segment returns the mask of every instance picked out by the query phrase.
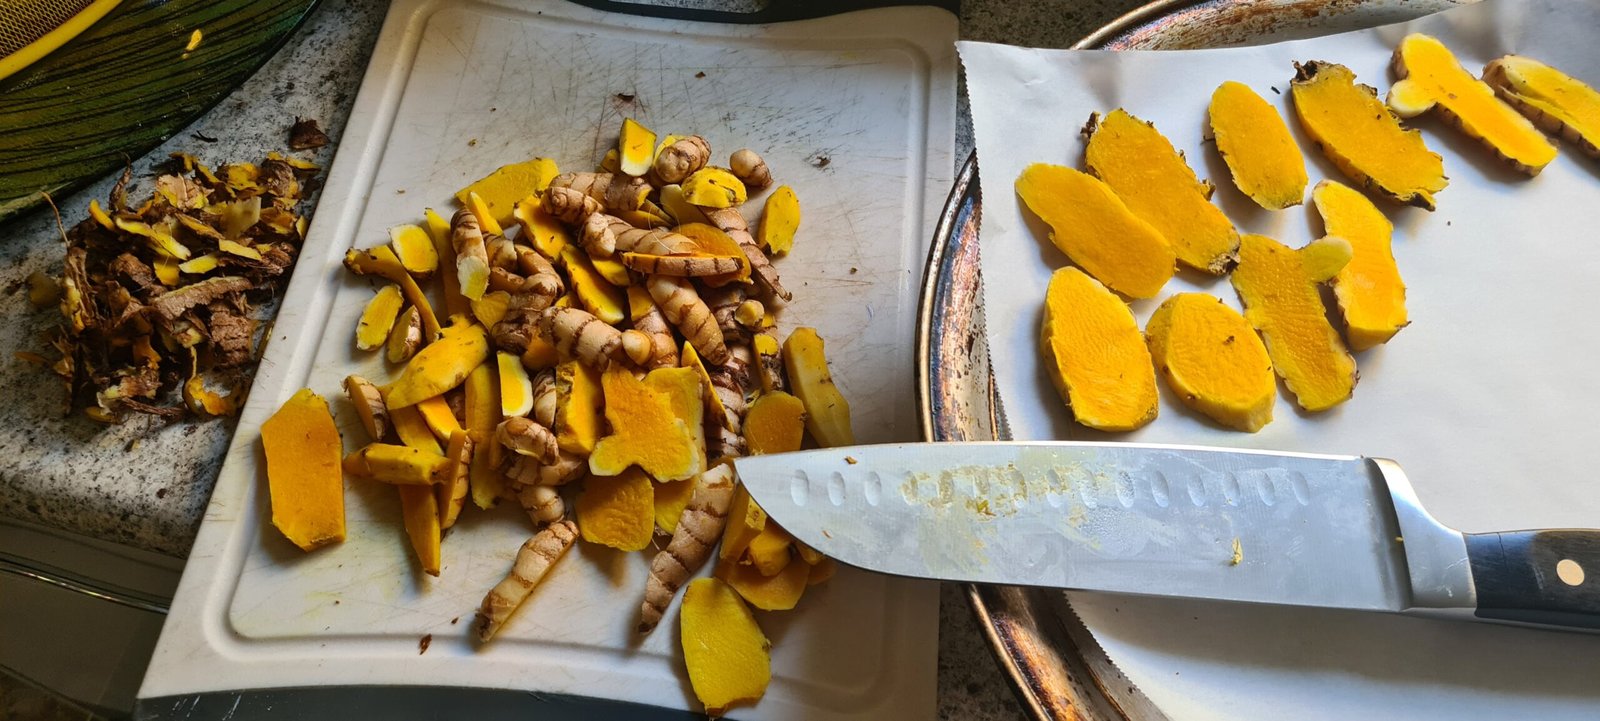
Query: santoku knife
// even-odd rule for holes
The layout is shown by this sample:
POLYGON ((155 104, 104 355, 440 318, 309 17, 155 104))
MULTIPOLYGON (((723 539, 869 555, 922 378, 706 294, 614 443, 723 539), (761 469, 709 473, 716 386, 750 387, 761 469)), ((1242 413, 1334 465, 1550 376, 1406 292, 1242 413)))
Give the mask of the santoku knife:
POLYGON ((976 583, 1043 586, 1108 592, 1393 612, 1414 612, 1591 630, 1600 629, 1600 530, 1540 530, 1466 535, 1442 525, 1423 509, 1399 465, 1384 459, 1119 443, 1037 442, 1029 443, 920 443, 849 447, 741 458, 734 462, 741 480, 762 508, 797 539, 844 563, 888 574, 976 583))

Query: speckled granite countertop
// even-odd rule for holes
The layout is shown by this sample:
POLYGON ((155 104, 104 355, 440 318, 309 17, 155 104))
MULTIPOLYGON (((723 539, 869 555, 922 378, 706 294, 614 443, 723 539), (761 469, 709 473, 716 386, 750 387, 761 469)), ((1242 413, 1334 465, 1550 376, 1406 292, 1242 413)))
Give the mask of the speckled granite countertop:
MULTIPOLYGON (((14 357, 14 350, 40 350, 40 334, 57 322, 55 311, 35 312, 28 303, 22 280, 35 270, 59 275, 62 253, 54 218, 46 208, 0 227, 0 316, 13 320, 0 326, 0 386, 8 390, 0 409, 0 514, 176 556, 188 553, 235 424, 224 420, 166 426, 138 421, 107 429, 80 416, 62 417, 63 391, 50 375, 14 357)), ((189 150, 215 161, 258 158, 268 150, 281 149, 294 116, 317 118, 331 137, 339 138, 388 3, 379 0, 325 0, 275 58, 211 112, 152 153, 133 162, 137 177, 178 149, 189 150)), ((942 590, 939 664, 940 718, 1018 719, 1022 714, 985 646, 959 587, 947 586, 942 590)), ((1060 48, 1139 4, 1144 0, 964 0, 961 21, 962 38, 1060 48)), ((69 218, 81 217, 91 198, 105 198, 114 179, 109 177, 57 202, 69 218)), ((962 99, 957 158, 964 159, 971 148, 970 120, 962 99)), ((740 0, 672 3, 701 6, 741 6, 740 0)), ((317 152, 318 162, 331 161, 334 146, 317 152)))

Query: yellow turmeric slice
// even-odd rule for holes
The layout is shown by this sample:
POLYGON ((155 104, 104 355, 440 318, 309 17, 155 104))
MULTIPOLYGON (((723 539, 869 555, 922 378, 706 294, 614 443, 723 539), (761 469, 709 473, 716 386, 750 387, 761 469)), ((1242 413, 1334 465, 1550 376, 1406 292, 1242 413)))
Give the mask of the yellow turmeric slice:
POLYGON ((808 586, 814 586, 825 582, 829 580, 835 575, 837 568, 837 564, 833 559, 824 557, 818 563, 810 565, 809 577, 807 583, 808 586))
POLYGON ((411 306, 401 313, 399 319, 395 322, 385 343, 385 358, 392 363, 404 363, 412 357, 422 342, 422 328, 420 316, 416 307, 411 306))
POLYGON ((1161 233, 1180 262, 1215 276, 1224 273, 1236 258, 1238 234, 1221 210, 1209 201, 1213 187, 1199 180, 1182 155, 1153 125, 1117 108, 1103 118, 1093 114, 1084 132, 1088 139, 1085 155, 1088 171, 1107 184, 1133 214, 1150 224, 1161 233))
POLYGON ((1357 379, 1356 363, 1328 319, 1317 286, 1333 278, 1351 260, 1351 244, 1337 237, 1324 237, 1296 251, 1266 236, 1246 235, 1241 242, 1241 259, 1230 279, 1244 306, 1246 319, 1262 336, 1275 370, 1304 411, 1324 411, 1350 398, 1357 379))
POLYGON ((758 228, 758 238, 763 247, 775 254, 786 254, 792 249, 795 234, 801 221, 801 209, 795 192, 788 185, 777 187, 767 198, 758 228))
POLYGON ((1218 153, 1228 166, 1234 183, 1240 191, 1266 210, 1280 210, 1302 203, 1308 179, 1304 159, 1299 148, 1277 110, 1247 85, 1232 81, 1221 83, 1212 96, 1208 111, 1208 122, 1218 153))
POLYGON ((659 368, 649 372, 644 379, 645 386, 667 395, 674 416, 682 420, 689 429, 692 445, 702 468, 707 467, 705 431, 704 427, 705 407, 703 396, 707 394, 708 383, 697 370, 690 368, 659 368))
POLYGON ((500 395, 501 415, 506 418, 526 416, 534 407, 534 389, 532 381, 519 356, 501 351, 496 353, 500 395))
POLYGON ((1486 66, 1483 79, 1499 96, 1518 110, 1540 128, 1578 146, 1587 155, 1600 160, 1600 93, 1585 83, 1541 62, 1522 56, 1508 55, 1497 59, 1486 66))
POLYGON ((385 284, 368 303, 363 311, 357 326, 356 343, 357 348, 364 351, 376 350, 384 346, 404 303, 400 287, 394 284, 385 284))
POLYGON ((795 395, 804 404, 806 427, 818 444, 824 447, 841 447, 855 444, 849 404, 832 379, 824 350, 824 341, 813 328, 801 327, 793 330, 782 346, 783 361, 795 395))
POLYGON ((1157 395, 1152 359, 1130 307, 1098 281, 1078 269, 1069 267, 1055 271, 1048 286, 1041 335, 1050 377, 1079 424, 1105 431, 1130 431, 1149 423, 1157 414, 1157 395))
POLYGON ((618 476, 591 475, 585 481, 576 502, 577 523, 583 540, 625 551, 641 550, 650 544, 655 525, 654 486, 650 478, 636 468, 630 468, 618 476))
POLYGON ((1050 240, 1076 264, 1113 290, 1133 298, 1154 297, 1174 273, 1176 258, 1173 249, 1159 230, 1133 214, 1105 183, 1089 175, 1067 167, 1047 164, 1033 164, 1024 170, 1015 183, 1016 191, 1028 208, 1051 227, 1050 240))
POLYGON ((723 529, 719 553, 719 559, 736 561, 742 558, 751 541, 763 531, 767 522, 767 515, 753 500, 743 485, 734 487, 734 495, 728 510, 727 522, 723 529))
MULTIPOLYGON (((436 261, 455 257, 450 222, 431 208, 427 208, 424 212, 426 229, 434 245, 436 261)), ((447 317, 467 313, 471 310, 466 298, 462 295, 457 274, 447 268, 439 276, 443 284, 443 295, 447 317)))
POLYGON ((545 259, 553 262, 559 259, 561 252, 571 241, 569 232, 560 221, 541 208, 539 196, 535 195, 524 199, 515 206, 513 213, 522 229, 520 240, 529 244, 545 259))
POLYGON ((344 261, 345 268, 359 275, 376 275, 398 284, 406 300, 418 309, 424 332, 424 341, 430 342, 442 333, 437 318, 426 296, 413 278, 388 246, 379 246, 364 251, 353 249, 347 252, 344 261))
POLYGON ((1267 351, 1256 332, 1241 315, 1215 297, 1204 293, 1181 293, 1168 298, 1152 315, 1145 329, 1154 364, 1185 405, 1226 426, 1254 433, 1271 421, 1276 392, 1276 383, 1267 351))
POLYGON ((1359 186, 1393 201, 1432 210, 1436 207, 1434 196, 1449 183, 1443 172, 1442 158, 1428 149, 1417 130, 1404 128, 1371 86, 1355 84, 1355 74, 1343 65, 1314 61, 1295 64, 1297 74, 1290 87, 1296 113, 1303 130, 1336 167, 1359 186))
POLYGON ((436 494, 430 486, 398 486, 402 507, 402 516, 405 529, 422 570, 429 575, 438 576, 441 568, 441 550, 440 545, 441 523, 436 494))
POLYGON ((742 428, 751 454, 781 453, 800 450, 805 429, 806 414, 804 403, 794 396, 779 390, 761 394, 747 409, 742 428))
POLYGON ((435 488, 435 494, 438 507, 441 530, 450 528, 455 523, 463 507, 470 488, 470 472, 474 446, 466 430, 456 430, 449 439, 446 453, 449 463, 445 481, 435 488))
POLYGON ((685 199, 693 205, 705 208, 730 208, 743 204, 747 198, 747 191, 742 181, 727 170, 713 167, 706 167, 692 173, 682 181, 681 186, 685 199))
POLYGON ((501 226, 509 225, 515 217, 514 206, 525 197, 543 193, 550 181, 560 173, 555 161, 545 158, 534 158, 529 160, 500 167, 488 175, 457 191, 454 196, 463 207, 469 206, 471 194, 476 193, 493 221, 501 226))
POLYGON ((690 583, 686 592, 680 616, 683 651, 693 691, 711 716, 720 716, 732 705, 757 701, 763 696, 771 677, 770 643, 761 631, 751 611, 735 590, 723 581, 713 578, 702 578, 690 583))
POLYGON ((626 299, 623 292, 602 277, 597 271, 587 255, 575 246, 566 246, 561 255, 562 265, 581 306, 591 314, 610 325, 620 324, 627 316, 626 299))
POLYGON ((1414 32, 1404 38, 1394 52, 1393 64, 1398 80, 1389 90, 1387 105, 1401 117, 1412 118, 1436 108, 1446 121, 1485 145, 1498 157, 1522 173, 1536 176, 1556 155, 1556 149, 1534 124, 1496 96, 1492 88, 1466 71, 1448 48, 1434 37, 1414 32))
POLYGON ((692 497, 695 484, 693 478, 679 481, 657 483, 654 491, 655 525, 661 532, 671 535, 675 532, 681 515, 692 497))
POLYGON ((749 562, 764 576, 772 576, 778 574, 791 563, 794 538, 769 518, 761 532, 751 539, 746 551, 749 562))
POLYGON ((1386 342, 1409 323, 1405 303, 1406 290, 1391 250, 1390 238, 1393 225, 1363 194, 1333 181, 1324 179, 1313 190, 1313 200, 1323 220, 1327 235, 1345 239, 1352 247, 1352 259, 1333 279, 1332 284, 1346 327, 1346 337, 1353 351, 1361 351, 1386 342))
POLYGON ((492 508, 503 490, 505 481, 498 468, 500 444, 495 441, 493 435, 501 420, 499 396, 494 365, 485 362, 474 368, 464 383, 465 394, 464 425, 473 443, 473 452, 469 472, 469 485, 474 504, 483 509, 492 508))
MULTIPOLYGON (((480 298, 467 301, 473 317, 486 328, 492 328, 505 317, 511 302, 511 297, 509 292, 501 290, 494 290, 483 294, 480 298)), ((497 277, 499 269, 495 269, 497 274, 490 277, 497 277)))
POLYGON ((568 361, 556 366, 555 382, 558 400, 555 426, 559 447, 562 451, 586 457, 593 452, 601 434, 601 410, 604 400, 600 373, 577 361, 568 361))
POLYGON ((439 442, 448 442, 454 433, 463 429, 450 407, 448 402, 442 395, 423 400, 413 406, 421 415, 429 429, 439 442))
POLYGON ((470 372, 488 358, 489 348, 487 333, 482 326, 474 323, 457 323, 445 329, 440 339, 422 349, 406 366, 400 377, 391 388, 387 401, 391 409, 409 406, 428 398, 439 395, 461 384, 470 372))
POLYGON ((382 443, 371 443, 345 456, 342 462, 343 470, 348 473, 396 485, 433 485, 447 480, 449 459, 437 452, 413 446, 382 443))
POLYGON ((429 278, 438 269, 439 257, 433 239, 425 229, 413 224, 407 224, 390 227, 389 232, 391 240, 391 248, 408 272, 419 278, 429 278))
POLYGON ((752 606, 758 609, 768 611, 792 610, 798 603, 808 584, 812 569, 807 563, 789 563, 779 572, 771 576, 764 576, 752 565, 724 562, 719 564, 714 574, 718 578, 726 582, 752 606))
POLYGON ((634 464, 652 477, 664 481, 681 480, 700 473, 704 467, 693 446, 693 437, 684 421, 674 415, 670 396, 649 387, 626 368, 614 367, 603 374, 604 412, 612 433, 600 439, 589 458, 590 472, 596 475, 615 476, 634 464))
POLYGON ((308 389, 301 389, 260 426, 265 458, 273 525, 303 551, 310 551, 327 544, 342 542, 345 536, 343 481, 341 470, 341 439, 325 400, 308 389))
POLYGON ((645 175, 650 170, 655 158, 656 134, 631 118, 625 118, 619 136, 617 169, 624 174, 637 177, 645 175))

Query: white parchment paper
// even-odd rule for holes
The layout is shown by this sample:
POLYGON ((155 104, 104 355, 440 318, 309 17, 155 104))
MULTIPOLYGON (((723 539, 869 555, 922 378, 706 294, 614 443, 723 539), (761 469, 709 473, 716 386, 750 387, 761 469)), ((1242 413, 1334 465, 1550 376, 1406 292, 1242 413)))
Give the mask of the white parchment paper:
MULTIPOLYGON (((1242 232, 1264 233, 1297 248, 1323 232, 1310 201, 1287 211, 1264 211, 1238 192, 1202 131, 1211 92, 1226 79, 1246 83, 1279 107, 1306 153, 1312 186, 1323 177, 1348 182, 1299 132, 1288 95, 1293 61, 1323 60, 1342 63, 1383 94, 1391 84, 1391 51, 1406 32, 1423 31, 1443 39, 1473 73, 1503 53, 1529 54, 1594 84, 1600 81, 1600 0, 1488 0, 1404 24, 1303 41, 1240 49, 1127 52, 1037 50, 971 42, 959 44, 972 104, 984 204, 981 243, 991 361, 1014 438, 1112 439, 1383 456, 1400 460, 1427 507, 1445 523, 1467 531, 1600 526, 1600 232, 1600 166, 1568 144, 1538 178, 1526 179, 1503 166, 1474 141, 1430 116, 1415 122, 1451 177, 1434 213, 1380 203, 1395 225, 1394 252, 1406 282, 1411 324, 1386 345, 1356 355, 1361 377, 1352 400, 1326 414, 1300 414, 1281 385, 1273 422, 1256 435, 1226 430, 1186 410, 1164 387, 1159 419, 1137 433, 1107 435, 1076 426, 1043 371, 1037 336, 1048 277, 1068 261, 1016 197, 1012 183, 1027 163, 1050 162, 1081 167, 1083 144, 1078 132, 1091 112, 1121 108, 1154 123, 1218 189, 1214 198, 1242 232)), ((1073 605, 1129 677, 1175 719, 1600 718, 1600 637, 1397 617, 1074 594, 1073 605)), ((1199 289, 1239 306, 1229 282, 1182 270, 1157 298, 1132 304, 1141 324, 1167 295, 1199 289)))

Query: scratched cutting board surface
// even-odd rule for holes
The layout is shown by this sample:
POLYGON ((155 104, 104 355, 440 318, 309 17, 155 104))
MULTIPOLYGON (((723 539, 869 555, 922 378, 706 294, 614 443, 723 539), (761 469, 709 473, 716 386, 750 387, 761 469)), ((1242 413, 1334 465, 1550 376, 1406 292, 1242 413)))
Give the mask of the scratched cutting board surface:
MULTIPOLYGON (((424 206, 450 211, 453 191, 503 164, 542 154, 570 169, 588 169, 611 144, 624 115, 662 132, 697 132, 708 138, 718 159, 740 146, 758 149, 801 199, 805 215, 796 249, 778 265, 796 296, 780 317, 781 330, 811 324, 826 338, 836 379, 851 400, 859 441, 915 440, 913 364, 915 292, 938 207, 949 185, 954 128, 954 16, 932 8, 883 9, 774 25, 721 25, 608 14, 553 0, 452 3, 399 0, 390 11, 327 187, 143 688, 145 698, 230 689, 342 684, 437 684, 569 693, 693 709, 679 647, 676 601, 661 629, 640 640, 632 632, 650 558, 580 544, 557 566, 493 643, 481 648, 468 640, 473 611, 532 530, 515 503, 484 513, 470 507, 444 540, 442 576, 423 576, 410 555, 393 489, 353 480, 346 483, 348 538, 343 544, 304 555, 268 525, 259 424, 302 385, 329 397, 348 447, 365 437, 338 386, 348 373, 391 378, 380 358, 353 349, 353 330, 372 286, 340 268, 345 249, 386 243, 388 226, 420 220, 424 206)), ((842 570, 833 582, 810 590, 796 611, 757 617, 773 645, 773 681, 761 703, 731 715, 754 719, 933 718, 937 598, 933 585, 842 570)))

